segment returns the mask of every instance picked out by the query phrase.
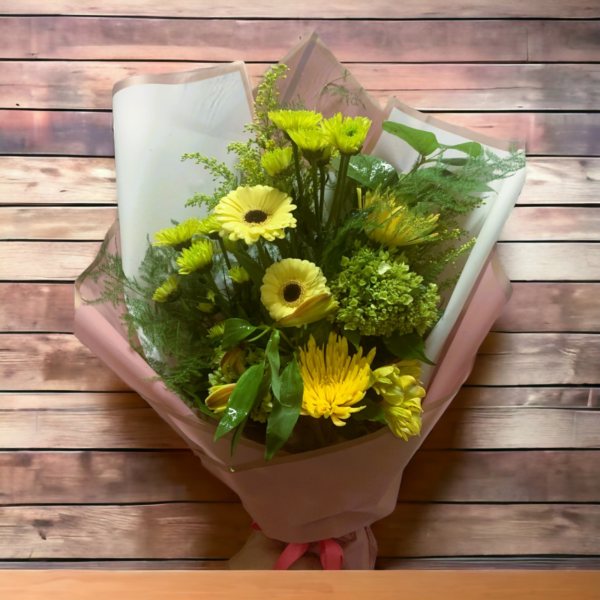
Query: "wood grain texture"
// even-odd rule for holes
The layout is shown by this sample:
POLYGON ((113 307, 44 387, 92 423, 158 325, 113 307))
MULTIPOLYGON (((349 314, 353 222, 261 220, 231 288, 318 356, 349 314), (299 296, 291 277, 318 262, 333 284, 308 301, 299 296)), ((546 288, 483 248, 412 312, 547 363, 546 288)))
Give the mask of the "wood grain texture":
POLYGON ((546 62, 561 61, 569 62, 590 61, 600 61, 600 24, 595 21, 582 20, 561 22, 544 20, 530 23, 528 27, 528 47, 529 55, 528 60, 535 62, 542 61, 546 62))
MULTIPOLYGON (((109 204, 116 203, 114 160, 107 158, 11 156, 0 156, 0 204, 109 204)), ((549 205, 556 204, 600 204, 600 158, 530 157, 527 162, 527 183, 517 203, 522 204, 549 205)))
MULTIPOLYGON (((420 110, 483 110, 595 110, 600 102, 600 66, 596 64, 442 64, 346 63, 346 67, 357 79, 366 90, 384 105, 390 96, 396 96, 404 102, 420 110)), ((0 61, 0 108, 19 108, 85 110, 112 108, 112 88, 115 82, 135 75, 180 72, 212 66, 216 63, 95 61, 83 62, 59 61, 0 61)), ((253 86, 257 85, 270 65, 248 63, 246 66, 253 86)))
MULTIPOLYGON (((0 544, 3 559, 81 558, 96 559, 112 558, 145 559, 203 558, 207 559, 228 558, 241 548, 250 532, 251 519, 238 503, 176 503, 170 504, 120 506, 41 506, 0 508, 0 544)), ((379 544, 379 556, 395 557, 538 554, 565 554, 600 555, 600 507, 595 505, 559 504, 465 505, 418 504, 399 504, 390 516, 375 524, 373 528, 379 544)))
MULTIPOLYGON (((3 449, 161 449, 186 449, 184 442, 174 434, 153 410, 135 395, 105 394, 95 393, 71 398, 72 394, 5 396, 0 397, 0 406, 4 407, 0 428, 3 449)), ((449 408, 424 443, 424 449, 477 449, 600 448, 600 414, 597 410, 570 408, 533 408, 525 406, 449 408)))
POLYGON ((526 387, 522 386, 516 387, 482 387, 463 386, 451 404, 452 409, 479 408, 504 408, 511 407, 548 408, 585 409, 596 410, 600 408, 600 389, 587 387, 526 387))
MULTIPOLYGON (((37 154, 112 157, 114 153, 112 134, 112 114, 106 112, 3 110, 0 114, 0 127, 4 131, 0 141, 0 154, 37 154)), ((555 113, 549 112, 533 113, 527 112, 511 113, 440 113, 435 115, 443 120, 497 138, 525 142, 529 154, 557 156, 563 155, 582 156, 600 156, 600 113, 555 113)))
MULTIPOLYGON (((206 502, 239 502, 235 494, 202 468, 200 461, 189 451, 155 452, 108 452, 86 451, 61 452, 3 451, 0 455, 0 469, 3 473, 0 500, 1 505, 28 504, 119 504, 197 501, 206 502)), ((399 500, 406 502, 594 502, 600 496, 600 481, 595 475, 600 464, 600 452, 570 451, 471 452, 422 450, 412 459, 403 476, 399 500)))
MULTIPOLYGON (((302 38, 315 30, 340 61, 371 62, 389 62, 392 56, 394 62, 470 62, 475 55, 480 62, 514 62, 527 60, 529 23, 522 21, 393 21, 377 20, 357 21, 281 20, 199 20, 79 17, 0 17, 0 36, 4 41, 0 58, 27 59, 122 60, 251 61, 280 61, 302 38), (425 39, 436 39, 436 44, 422 44, 425 39), (260 31, 261 43, 256 43, 256 32, 260 31)), ((591 44, 588 58, 578 60, 593 61, 598 48, 591 44)), ((536 36, 543 36, 544 30, 536 29, 536 36)))
POLYGON ((5 204, 111 204, 116 203, 116 181, 113 159, 99 158, 35 157, 34 156, 22 157, 0 156, 0 205, 5 204))
POLYGON ((252 2, 245 0, 204 0, 200 3, 190 0, 173 0, 167 4, 159 0, 104 0, 100 3, 81 0, 53 0, 51 7, 38 0, 21 0, 16 4, 10 0, 0 0, 0 15, 44 15, 139 16, 183 18, 263 18, 270 19, 274 17, 294 19, 314 18, 325 19, 382 19, 493 18, 549 18, 572 19, 600 18, 600 10, 596 0, 569 0, 568 5, 554 0, 505 0, 501 2, 491 2, 487 0, 454 0, 450 6, 446 0, 406 0, 400 3, 387 0, 354 0, 350 1, 334 0, 324 3, 319 0, 298 0, 284 3, 272 0, 256 0, 252 2))

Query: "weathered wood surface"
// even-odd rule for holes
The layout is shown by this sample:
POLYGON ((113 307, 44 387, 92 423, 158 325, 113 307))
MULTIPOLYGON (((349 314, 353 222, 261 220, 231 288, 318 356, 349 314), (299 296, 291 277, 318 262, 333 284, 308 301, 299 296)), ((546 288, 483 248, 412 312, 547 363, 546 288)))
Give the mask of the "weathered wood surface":
POLYGON ((104 0, 100 3, 83 0, 53 0, 51 6, 37 0, 19 0, 18 4, 8 0, 0 0, 0 15, 44 15, 137 16, 183 18, 273 18, 304 19, 308 18, 331 19, 422 19, 531 18, 549 18, 572 19, 600 18, 600 9, 596 0, 569 0, 568 4, 554 0, 505 0, 501 2, 491 2, 487 0, 454 0, 451 5, 445 0, 406 0, 402 2, 391 2, 387 0, 331 0, 324 4, 321 0, 298 0, 273 4, 272 0, 256 0, 252 3, 245 0, 204 0, 200 3, 188 0, 173 0, 167 4, 159 0, 104 0))
MULTIPOLYGON (((404 102, 420 110, 483 110, 595 110, 600 102, 600 68, 598 64, 456 64, 346 63, 346 67, 369 93, 384 106, 390 96, 396 96, 404 102)), ((0 63, 0 108, 87 110, 112 108, 112 88, 115 82, 135 75, 180 72, 213 66, 213 63, 167 62, 133 62, 8 61, 0 63)), ((247 67, 253 87, 257 85, 270 65, 249 63, 247 67)))
MULTIPOLYGON (((0 505, 29 504, 120 504, 200 501, 205 502, 239 502, 236 495, 202 468, 200 461, 189 451, 108 452, 86 451, 59 452, 55 451, 28 451, 0 451, 0 468, 3 472, 0 505)), ((600 493, 600 480, 596 475, 600 459, 597 452, 581 451, 545 451, 499 452, 425 450, 416 454, 404 473, 399 500, 406 502, 511 502, 515 503, 544 502, 595 502, 600 493)))
MULTIPOLYGON (((0 156, 0 204, 107 204, 116 203, 114 161, 109 158, 82 158, 19 156, 0 156)), ((528 159, 527 182, 517 203, 538 205, 567 204, 600 204, 600 158, 545 157, 528 159)))
MULTIPOLYGON (((250 531, 251 520, 239 503, 172 503, 168 504, 112 506, 36 506, 0 508, 1 529, 0 538, 6 559, 86 558, 91 559, 120 558, 136 559, 213 558, 228 558, 241 548, 250 531)), ((515 504, 501 505, 400 503, 390 516, 375 524, 373 528, 378 540, 379 556, 401 557, 438 556, 542 554, 600 555, 600 540, 596 533, 600 524, 600 506, 591 504, 515 504)))
MULTIPOLYGON (((112 136, 112 114, 108 112, 54 111, 23 111, 18 109, 0 111, 0 127, 3 132, 0 142, 0 154, 39 154, 110 157, 114 155, 112 136)), ((525 142, 529 153, 539 155, 600 156, 600 113, 591 112, 587 113, 567 112, 563 113, 541 112, 489 113, 443 113, 437 116, 443 120, 493 137, 525 142)))

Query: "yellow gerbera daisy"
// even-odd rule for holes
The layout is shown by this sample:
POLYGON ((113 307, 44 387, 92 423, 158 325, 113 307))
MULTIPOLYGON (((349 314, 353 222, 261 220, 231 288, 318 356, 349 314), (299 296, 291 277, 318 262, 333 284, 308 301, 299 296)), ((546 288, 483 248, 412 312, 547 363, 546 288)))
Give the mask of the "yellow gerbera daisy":
POLYGON ((252 187, 239 187, 224 197, 214 209, 222 228, 220 232, 221 237, 229 236, 230 240, 243 239, 248 245, 256 243, 261 236, 269 241, 285 237, 284 228, 296 226, 296 220, 291 212, 296 208, 290 196, 274 188, 267 186, 257 185, 252 187))
POLYGON ((288 258, 272 265, 266 270, 261 288, 261 301, 268 310, 272 318, 277 321, 291 314, 306 301, 320 294, 330 294, 329 289, 326 285, 327 281, 319 267, 309 261, 292 258, 288 258))
POLYGON ((192 217, 173 227, 162 230, 154 235, 156 241, 152 245, 175 246, 183 244, 191 240, 193 236, 197 234, 200 221, 198 217, 192 217))
POLYGON ((212 267, 213 253, 213 242, 206 240, 199 240, 193 244, 190 248, 183 248, 181 256, 177 258, 176 263, 180 267, 179 274, 186 275, 198 271, 204 271, 208 270, 212 267))
POLYGON ((230 278, 236 283, 241 285, 246 282, 250 281, 250 277, 248 273, 244 267, 237 266, 231 268, 228 273, 230 278))
POLYGON ((311 129, 316 127, 322 119, 322 114, 307 110, 280 110, 268 112, 268 117, 276 126, 286 132, 298 129, 311 129))
POLYGON ((343 118, 342 113, 337 113, 335 116, 322 122, 323 131, 328 143, 335 147, 341 154, 350 155, 358 154, 362 148, 371 124, 371 120, 365 117, 349 117, 343 118))
POLYGON ((316 159, 321 158, 324 150, 328 145, 328 142, 323 133, 323 129, 301 129, 288 131, 290 138, 302 149, 305 156, 310 159, 316 159))
POLYGON ((261 164, 263 167, 271 177, 275 177, 283 172, 290 167, 293 157, 293 150, 291 146, 283 149, 278 148, 274 150, 265 153, 261 159, 261 164))
POLYGON ((418 435, 421 428, 421 399, 427 394, 420 384, 419 378, 422 372, 418 359, 408 361, 400 361, 393 365, 382 367, 373 371, 371 377, 372 388, 382 399, 381 406, 384 411, 387 423, 394 434, 406 440, 411 436, 418 435))
POLYGON ((375 355, 375 348, 364 358, 362 348, 350 358, 347 339, 332 332, 325 348, 317 346, 312 335, 306 348, 301 348, 299 364, 304 384, 303 400, 301 414, 318 418, 322 417, 331 418, 333 423, 338 426, 346 425, 343 420, 349 418, 351 414, 361 410, 365 407, 355 407, 364 397, 370 382, 370 366, 375 355))
POLYGON ((200 221, 197 230, 197 234, 200 235, 211 236, 211 234, 216 234, 220 231, 221 227, 216 215, 213 214, 206 217, 200 221))
POLYGON ((178 281, 176 276, 173 275, 160 286, 155 291, 152 299, 157 302, 161 303, 165 303, 173 293, 177 291, 178 287, 178 281))

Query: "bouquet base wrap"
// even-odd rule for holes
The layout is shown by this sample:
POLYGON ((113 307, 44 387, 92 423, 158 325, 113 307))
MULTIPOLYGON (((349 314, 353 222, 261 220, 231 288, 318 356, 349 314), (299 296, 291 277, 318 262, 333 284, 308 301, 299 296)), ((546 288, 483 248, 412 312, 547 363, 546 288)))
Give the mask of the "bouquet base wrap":
MULTIPOLYGON (((404 468, 468 377, 478 349, 510 295, 510 284, 495 258, 495 243, 524 182, 524 171, 496 184, 497 196, 460 224, 478 238, 445 305, 445 313, 427 339, 426 353, 437 365, 424 374, 427 395, 423 403, 422 433, 406 442, 394 436, 387 427, 365 437, 297 455, 280 452, 268 463, 264 461, 264 446, 242 437, 232 458, 230 454, 230 434, 213 442, 217 423, 193 409, 161 383, 147 361, 130 346, 120 305, 85 303, 98 298, 105 282, 88 275, 107 256, 101 252, 95 262, 76 282, 75 335, 116 373, 132 389, 139 393, 193 450, 207 470, 237 493, 248 514, 248 543, 231 560, 231 569, 317 568, 374 569, 377 547, 370 525, 394 512, 404 468)), ((193 191, 193 176, 180 166, 179 155, 206 147, 225 156, 224 143, 243 137, 230 115, 249 109, 250 92, 244 66, 237 64, 183 74, 135 78, 117 86, 114 103, 116 165, 120 220, 109 231, 103 251, 122 256, 126 276, 134 276, 144 251, 136 239, 169 224, 174 205, 182 206, 193 191), (165 203, 165 178, 179 185, 165 203), (213 124, 217 118, 228 127, 217 129, 213 124), (169 131, 169 144, 164 148, 164 132, 169 131), (223 129, 229 138, 220 140, 223 129), (162 130, 152 125, 160 121, 162 130)), ((382 110, 314 34, 283 60, 291 69, 281 91, 283 101, 303 100, 329 117, 339 110, 370 117, 374 123, 365 148, 401 170, 412 164, 415 157, 401 140, 380 132, 384 118, 435 132, 441 142, 451 145, 473 139, 505 154, 509 145, 433 119, 393 100, 382 110), (330 81, 343 81, 355 102, 343 106, 343 98, 323 93, 330 81)))

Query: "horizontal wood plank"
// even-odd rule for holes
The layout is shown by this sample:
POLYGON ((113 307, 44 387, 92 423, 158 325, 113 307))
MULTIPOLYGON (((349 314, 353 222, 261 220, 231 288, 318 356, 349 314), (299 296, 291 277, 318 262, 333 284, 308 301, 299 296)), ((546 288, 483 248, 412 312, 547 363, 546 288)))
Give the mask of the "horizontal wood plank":
POLYGON ((0 0, 0 15, 49 15, 134 16, 183 18, 235 18, 344 19, 382 19, 507 18, 549 18, 572 19, 600 18, 600 8, 595 0, 569 0, 568 5, 554 0, 505 0, 501 2, 491 2, 487 0, 454 0, 451 6, 445 0, 405 0, 401 2, 391 2, 387 0, 334 0, 324 3, 319 0, 296 0, 292 2, 283 2, 271 0, 230 0, 226 2, 219 0, 204 0, 200 3, 187 0, 172 0, 167 4, 159 0, 104 0, 100 3, 83 0, 53 0, 51 6, 37 0, 20 0, 17 5, 9 0, 0 0))
MULTIPOLYGON (((119 506, 45 506, 0 508, 0 556, 5 559, 79 558, 84 559, 123 559, 228 558, 239 550, 251 532, 251 519, 238 503, 176 503, 170 504, 119 506)), ((564 504, 461 505, 447 504, 399 504, 393 514, 373 526, 379 547, 379 557, 565 554, 600 555, 600 506, 564 504)))
MULTIPOLYGON (((455 110, 485 111, 502 110, 595 110, 600 102, 600 66, 596 64, 436 64, 346 63, 346 67, 357 79, 366 90, 384 105, 390 96, 396 96, 404 102, 420 110, 450 111, 455 110)), ((213 66, 214 63, 91 61, 82 62, 60 61, 0 61, 0 108, 87 110, 112 108, 112 87, 117 81, 137 75, 181 72, 213 66)), ((253 86, 257 85, 270 65, 250 63, 246 65, 253 86)))
MULTIPOLYGON (((0 127, 4 131, 0 141, 0 154, 39 154, 110 157, 114 155, 112 131, 112 114, 108 112, 2 110, 0 114, 0 127)), ((600 156, 600 113, 554 113, 550 112, 536 113, 525 112, 511 113, 442 113, 437 116, 443 120, 493 137, 524 142, 530 154, 543 155, 600 156)))
POLYGON ((581 410, 585 409, 596 410, 600 408, 600 389, 587 387, 525 387, 521 386, 513 387, 483 387, 463 386, 451 404, 451 409, 480 408, 503 408, 514 407, 545 408, 556 409, 560 408, 581 410))
MULTIPOLYGON (((509 278, 514 281, 600 281, 600 243, 503 242, 498 247, 500 261, 509 278)), ((0 242, 0 281, 29 281, 38 280, 73 281, 89 266, 100 248, 100 242, 67 242, 12 241, 14 242, 0 242)))
MULTIPOLYGON (((421 21, 399 22, 380 20, 356 21, 282 20, 198 20, 79 17, 2 17, 0 21, 0 36, 4 41, 0 58, 25 59, 125 60, 248 61, 279 61, 305 36, 315 30, 340 61, 373 62, 523 62, 527 61, 529 23, 522 21, 421 21), (257 30, 264 43, 256 44, 257 30), (435 40, 435 43, 423 44, 424 39, 435 40)), ((585 57, 576 60, 593 61, 599 46, 591 43, 585 57)), ((539 38, 545 32, 537 28, 533 34, 539 38)))
MULTIPOLYGON (((105 452, 83 451, 64 452, 2 451, 0 455, 0 468, 4 474, 0 505, 29 504, 119 504, 197 501, 206 502, 235 502, 240 501, 233 492, 202 468, 200 461, 189 451, 153 452, 105 452)), ((600 464, 600 453, 585 451, 519 451, 469 452, 421 450, 410 462, 403 476, 399 500, 406 502, 595 502, 600 495, 600 481, 595 475, 600 464)))
MULTIPOLYGON (((114 160, 109 158, 83 158, 20 156, 0 156, 0 204, 109 204, 116 203, 114 160)), ((517 203, 541 205, 564 204, 600 204, 600 158, 576 158, 532 157, 527 160, 527 182, 517 203)))

